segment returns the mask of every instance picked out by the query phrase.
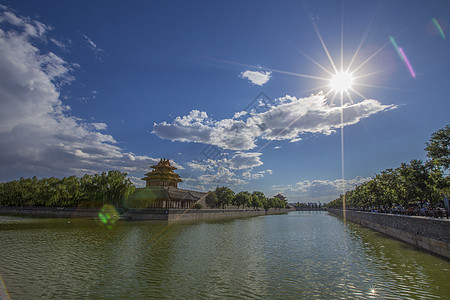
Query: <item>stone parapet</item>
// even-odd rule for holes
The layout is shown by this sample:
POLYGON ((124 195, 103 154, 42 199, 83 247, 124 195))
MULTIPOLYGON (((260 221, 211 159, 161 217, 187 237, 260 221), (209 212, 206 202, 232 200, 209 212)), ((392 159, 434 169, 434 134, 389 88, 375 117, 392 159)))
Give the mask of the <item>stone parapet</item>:
MULTIPOLYGON (((439 255, 450 259, 450 219, 440 219, 421 217, 377 213, 346 210, 346 219, 350 221, 383 233, 413 245, 439 255)), ((328 212, 343 218, 343 209, 328 209, 328 212)))

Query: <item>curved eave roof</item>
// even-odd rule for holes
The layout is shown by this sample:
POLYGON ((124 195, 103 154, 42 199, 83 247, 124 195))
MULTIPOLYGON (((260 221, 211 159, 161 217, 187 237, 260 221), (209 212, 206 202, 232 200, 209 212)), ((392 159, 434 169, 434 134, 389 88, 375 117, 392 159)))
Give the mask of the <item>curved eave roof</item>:
POLYGON ((171 181, 182 182, 182 180, 178 177, 160 176, 148 176, 140 179, 147 181, 153 180, 166 181, 171 181))
POLYGON ((164 168, 168 168, 172 170, 178 169, 177 168, 170 165, 163 165, 157 164, 159 165, 154 165, 150 167, 156 169, 164 168))

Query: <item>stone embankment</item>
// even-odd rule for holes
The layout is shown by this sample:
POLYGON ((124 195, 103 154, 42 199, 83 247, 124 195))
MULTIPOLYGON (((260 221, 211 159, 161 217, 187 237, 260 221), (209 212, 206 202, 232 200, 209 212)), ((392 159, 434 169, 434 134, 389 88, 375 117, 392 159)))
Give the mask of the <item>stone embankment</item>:
POLYGON ((263 209, 130 209, 121 215, 122 219, 135 220, 166 220, 170 222, 187 221, 198 221, 209 220, 226 219, 250 217, 264 215, 285 214, 293 210, 287 209, 269 209, 267 212, 263 209))
MULTIPOLYGON (((450 219, 440 219, 412 216, 386 214, 346 210, 346 220, 350 221, 383 233, 413 245, 439 255, 450 259, 450 219)), ((328 209, 328 212, 343 218, 343 209, 328 209)))
MULTIPOLYGON (((195 221, 219 219, 225 219, 249 217, 262 215, 285 214, 293 210, 287 209, 269 209, 267 212, 263 209, 141 209, 133 208, 135 209, 118 210, 121 219, 126 220, 163 220, 171 222, 182 221, 195 221)), ((55 207, 20 207, 0 206, 0 215, 11 215, 37 217, 60 218, 97 218, 100 210, 96 208, 55 207)))
POLYGON ((99 208, 68 207, 50 207, 42 206, 44 207, 32 206, 0 206, 0 215, 26 216, 35 217, 62 218, 93 218, 98 216, 99 208))

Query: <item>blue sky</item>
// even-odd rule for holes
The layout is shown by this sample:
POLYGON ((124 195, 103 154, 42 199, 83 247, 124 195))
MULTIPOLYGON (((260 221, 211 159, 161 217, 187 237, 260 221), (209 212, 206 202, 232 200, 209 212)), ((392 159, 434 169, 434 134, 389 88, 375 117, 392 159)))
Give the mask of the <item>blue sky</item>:
POLYGON ((291 202, 327 202, 336 198, 343 189, 348 189, 387 168, 394 168, 413 159, 426 159, 425 144, 432 133, 448 124, 450 80, 449 37, 450 7, 446 1, 132 1, 2 1, 0 8, 0 147, 0 181, 35 176, 40 177, 78 175, 115 169, 127 172, 137 185, 153 163, 164 157, 173 161, 183 179, 182 188, 205 190, 225 184, 235 190, 260 190, 270 197, 281 191, 291 202), (342 66, 348 68, 354 78, 352 88, 343 93, 342 108, 340 94, 330 90, 330 79, 342 66), (341 126, 344 127, 344 165, 341 153, 341 126), (403 54, 390 40, 391 36, 403 54))

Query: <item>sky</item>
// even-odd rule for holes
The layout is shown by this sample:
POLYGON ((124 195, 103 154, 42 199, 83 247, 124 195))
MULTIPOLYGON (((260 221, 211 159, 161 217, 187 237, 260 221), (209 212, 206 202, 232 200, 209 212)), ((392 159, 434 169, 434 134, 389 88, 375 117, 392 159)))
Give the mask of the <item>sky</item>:
POLYGON ((179 188, 207 191, 219 186, 228 186, 236 192, 260 190, 270 197, 281 192, 291 202, 328 202, 387 168, 394 168, 413 159, 426 160, 425 145, 431 134, 449 123, 450 59, 450 6, 448 1, 121 1, 0 1, 0 182, 35 176, 39 178, 89 174, 112 170, 125 171, 138 187, 146 184, 141 179, 160 158, 170 159, 183 180, 179 188), (342 91, 333 83, 343 79, 346 84, 342 91))

